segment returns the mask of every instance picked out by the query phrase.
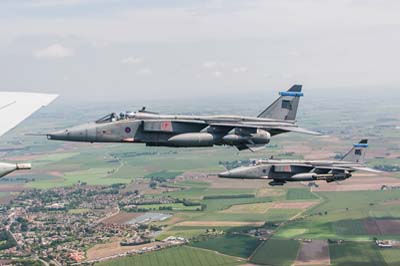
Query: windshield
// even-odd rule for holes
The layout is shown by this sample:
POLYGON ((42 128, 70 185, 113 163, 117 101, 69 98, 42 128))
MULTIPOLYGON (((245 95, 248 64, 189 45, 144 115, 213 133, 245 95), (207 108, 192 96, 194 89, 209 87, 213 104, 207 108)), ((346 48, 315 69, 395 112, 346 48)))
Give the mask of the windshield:
POLYGON ((135 116, 136 115, 132 112, 130 112, 122 113, 118 114, 114 112, 114 113, 109 114, 97 120, 96 123, 106 123, 113 122, 126 119, 134 118, 135 116))

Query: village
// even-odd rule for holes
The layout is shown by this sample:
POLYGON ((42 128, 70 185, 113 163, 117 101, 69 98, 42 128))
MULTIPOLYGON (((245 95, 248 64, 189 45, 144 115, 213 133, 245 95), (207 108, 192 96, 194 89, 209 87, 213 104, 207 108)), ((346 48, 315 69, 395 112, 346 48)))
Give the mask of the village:
POLYGON ((120 184, 109 186, 88 186, 84 184, 79 184, 71 187, 59 188, 47 190, 26 190, 10 201, 8 205, 0 210, 1 223, 5 225, 0 235, 2 244, 0 246, 2 258, 24 258, 29 257, 42 259, 51 262, 55 265, 66 265, 83 263, 92 263, 115 257, 136 253, 140 254, 144 252, 152 251, 171 246, 184 244, 187 240, 183 238, 168 238, 161 242, 154 242, 155 237, 163 228, 148 224, 155 221, 169 218, 168 214, 143 214, 142 218, 121 223, 109 219, 119 213, 121 206, 137 204, 158 204, 174 201, 170 199, 149 200, 140 195, 138 191, 124 191, 126 185, 120 184), (111 238, 123 239, 119 242, 121 247, 138 246, 136 249, 86 261, 85 253, 88 248, 95 245, 108 242, 111 238))

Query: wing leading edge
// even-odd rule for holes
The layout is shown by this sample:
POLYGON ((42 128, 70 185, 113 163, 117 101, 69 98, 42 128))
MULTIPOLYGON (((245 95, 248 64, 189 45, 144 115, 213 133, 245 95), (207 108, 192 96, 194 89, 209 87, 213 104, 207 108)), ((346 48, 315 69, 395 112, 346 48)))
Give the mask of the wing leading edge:
POLYGON ((47 105, 57 98, 58 95, 50 94, 31 93, 19 92, 0 92, 0 137, 15 127, 21 122, 40 108, 47 105))

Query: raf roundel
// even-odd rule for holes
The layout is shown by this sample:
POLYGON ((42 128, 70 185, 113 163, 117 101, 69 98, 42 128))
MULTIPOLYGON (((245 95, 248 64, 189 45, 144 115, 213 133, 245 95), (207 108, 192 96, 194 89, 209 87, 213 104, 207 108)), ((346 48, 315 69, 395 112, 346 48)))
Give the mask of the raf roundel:
POLYGON ((126 127, 125 130, 125 132, 129 134, 131 132, 131 128, 130 127, 126 127))

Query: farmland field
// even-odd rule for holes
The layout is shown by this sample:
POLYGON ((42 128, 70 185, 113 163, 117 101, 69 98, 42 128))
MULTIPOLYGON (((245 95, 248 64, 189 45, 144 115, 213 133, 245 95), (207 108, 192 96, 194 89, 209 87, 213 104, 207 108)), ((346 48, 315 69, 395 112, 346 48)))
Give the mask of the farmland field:
POLYGON ((203 250, 184 246, 182 247, 176 247, 141 255, 138 255, 121 258, 110 261, 101 262, 96 264, 96 266, 137 266, 172 265, 199 266, 207 265, 212 266, 228 266, 241 265, 244 263, 237 259, 203 250))
POLYGON ((367 233, 364 228, 364 226, 361 220, 341 220, 334 223, 333 222, 335 232, 339 235, 366 235, 367 233))
POLYGON ((223 254, 229 255, 237 257, 248 258, 259 245, 262 242, 256 238, 251 237, 242 235, 226 235, 224 236, 217 237, 204 241, 198 242, 194 242, 191 244, 192 246, 217 251, 223 254))
POLYGON ((179 171, 161 171, 159 172, 151 173, 144 176, 144 178, 155 178, 163 180, 172 179, 181 174, 183 173, 179 171))
POLYGON ((257 250, 256 253, 252 256, 250 261, 253 263, 262 265, 281 266, 288 266, 292 265, 296 258, 300 245, 299 241, 291 240, 286 240, 270 239, 262 244, 257 250))
POLYGON ((303 188, 289 188, 287 193, 286 196, 287 200, 304 200, 317 199, 317 198, 314 194, 309 191, 309 189, 303 188))
POLYGON ((350 265, 355 266, 386 266, 387 264, 384 259, 378 248, 375 244, 370 242, 366 243, 346 242, 341 244, 330 244, 329 249, 330 254, 331 258, 331 262, 333 266, 346 266, 350 265))
POLYGON ((227 209, 222 211, 222 213, 266 213, 268 210, 272 205, 272 203, 255 203, 251 204, 248 204, 234 205, 227 209))
POLYGON ((330 265, 329 246, 328 241, 324 240, 313 240, 311 241, 306 241, 301 243, 301 246, 297 256, 296 261, 294 265, 330 265))
POLYGON ((184 204, 180 203, 172 203, 168 204, 154 204, 142 205, 138 205, 138 208, 148 210, 152 210, 154 211, 161 210, 164 208, 170 208, 174 211, 195 211, 200 209, 201 207, 200 205, 190 206, 185 206, 184 204))
POLYGON ((265 217, 267 221, 271 221, 276 222, 289 220, 291 218, 302 211, 303 210, 293 209, 271 209, 269 210, 268 210, 265 217))
MULTIPOLYGON (((394 238, 399 240, 398 231, 385 231, 384 223, 391 223, 387 220, 395 220, 400 218, 400 206, 397 204, 382 204, 382 202, 394 202, 400 198, 400 192, 396 190, 388 191, 374 191, 330 192, 318 192, 318 195, 323 198, 323 202, 309 209, 303 214, 304 219, 288 223, 275 235, 282 238, 295 237, 319 239, 326 239, 331 238, 353 240, 372 240, 373 235, 381 235, 386 239, 394 238), (374 228, 371 223, 365 222, 365 219, 377 219, 374 228), (378 232, 380 223, 382 231, 384 234, 378 232)), ((397 228, 397 226, 389 226, 392 228, 397 228)), ((395 225, 397 222, 391 222, 395 225)))
POLYGON ((390 249, 381 249, 379 250, 384 259, 388 266, 396 266, 400 265, 400 249, 398 248, 392 248, 390 249))
POLYGON ((254 194, 256 193, 256 191, 252 189, 216 189, 205 187, 191 187, 190 189, 186 189, 174 192, 166 193, 166 195, 168 195, 172 197, 180 198, 193 199, 201 199, 208 196, 231 196, 233 197, 241 194, 245 195, 254 194))
POLYGON ((207 212, 220 211, 228 209, 233 206, 236 206, 246 204, 265 203, 272 202, 273 198, 264 197, 266 198, 243 198, 223 199, 208 200, 204 200, 201 202, 207 205, 207 209, 206 210, 207 212))

